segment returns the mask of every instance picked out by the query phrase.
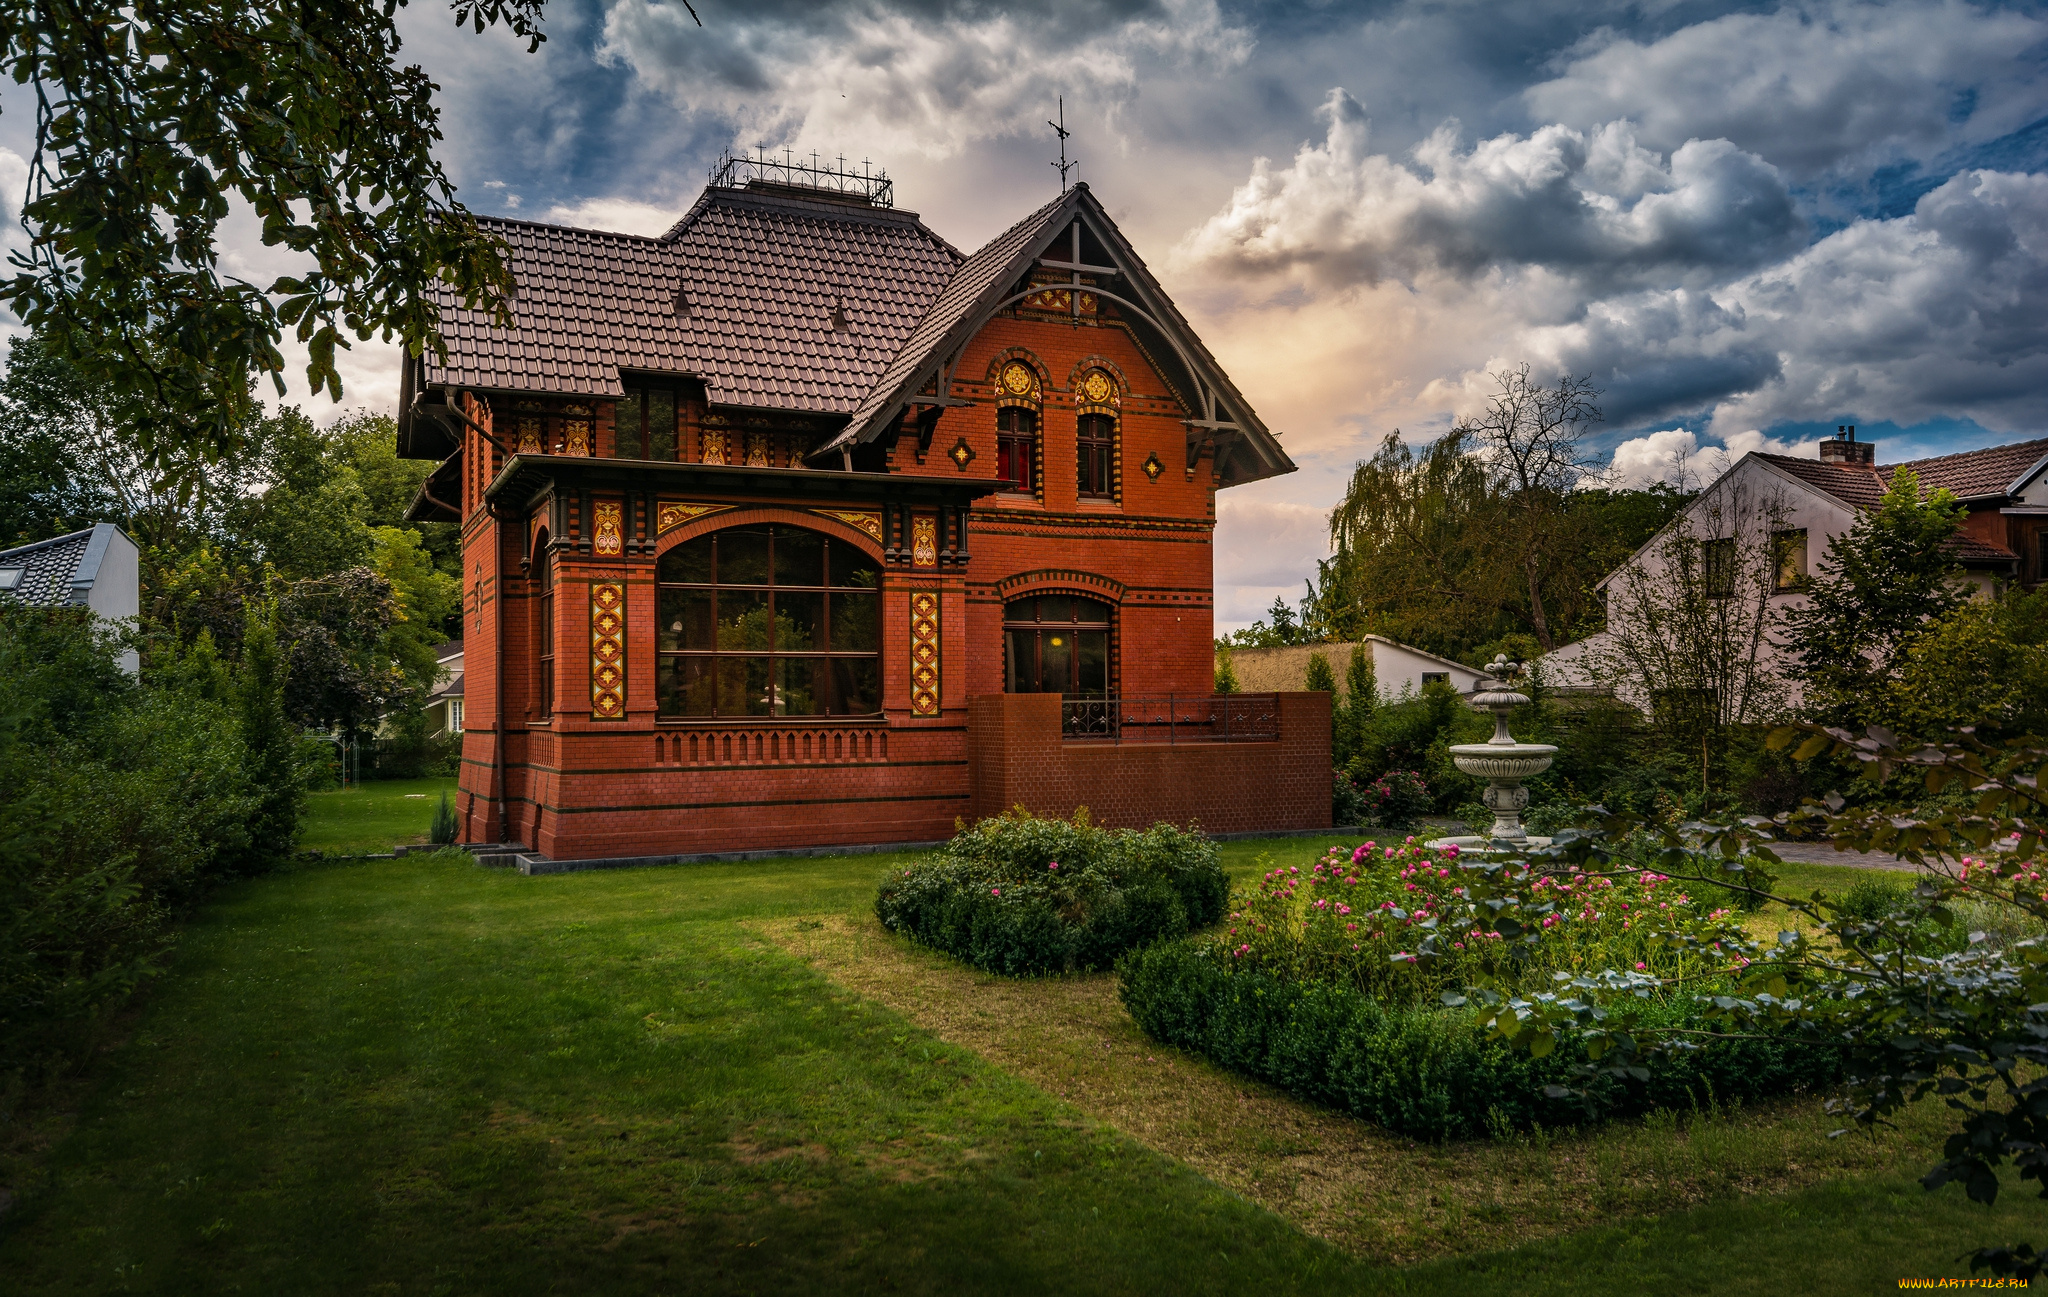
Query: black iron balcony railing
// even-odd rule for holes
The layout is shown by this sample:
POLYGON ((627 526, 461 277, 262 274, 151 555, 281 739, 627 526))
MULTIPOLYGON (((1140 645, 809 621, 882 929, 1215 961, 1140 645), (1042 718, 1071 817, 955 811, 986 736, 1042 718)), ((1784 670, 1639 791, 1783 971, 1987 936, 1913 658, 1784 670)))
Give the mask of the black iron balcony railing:
POLYGON ((1062 704, 1062 740, 1125 743, 1270 742, 1279 739, 1278 694, 1168 695, 1147 697, 1064 697, 1062 704))

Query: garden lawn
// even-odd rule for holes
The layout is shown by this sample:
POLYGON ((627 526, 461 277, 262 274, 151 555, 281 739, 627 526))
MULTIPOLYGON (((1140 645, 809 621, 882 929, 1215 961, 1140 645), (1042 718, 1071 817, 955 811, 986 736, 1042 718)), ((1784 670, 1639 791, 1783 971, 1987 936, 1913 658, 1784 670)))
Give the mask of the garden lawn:
POLYGON ((426 843, 437 797, 444 791, 454 798, 457 780, 451 777, 410 780, 370 781, 342 790, 309 794, 301 848, 333 855, 389 853, 394 846, 426 843))
MULTIPOLYGON (((1143 1086, 1144 1104, 1121 1115, 1082 1094, 1070 1103, 1005 1067, 994 1043, 973 1050, 828 977, 829 958, 785 950, 863 922, 886 856, 522 877, 446 855, 297 869, 224 891, 186 928, 172 972, 154 987, 96 1070, 70 1135, 41 1161, 0 1224, 0 1271, 8 1291, 507 1293, 542 1292, 1519 1292, 1864 1292, 1906 1276, 1949 1274, 1966 1244, 2039 1229, 2042 1213, 2015 1192, 1996 1213, 1920 1192, 1904 1169, 1867 1163, 1855 1179, 1629 1220, 1647 1202, 1626 1193, 1605 1207, 1606 1224, 1505 1250, 1500 1232, 1428 1228, 1434 1263, 1394 1269, 1328 1243, 1153 1147, 1146 1128, 1187 1122, 1170 1087, 1143 1086)), ((1366 1199, 1391 1220, 1449 1200, 1440 1158, 1483 1157, 1484 1150, 1418 1150, 1366 1199)), ((1629 1174, 1652 1175, 1689 1135, 1679 1124, 1619 1136, 1629 1174)), ((1241 1122, 1239 1160, 1286 1128, 1263 1116, 1241 1122)), ((1307 859, 1319 842, 1228 845, 1239 870, 1264 848, 1307 859)), ((1055 1004, 1065 981, 1005 985, 985 1006, 999 1011, 1036 986, 1055 1004)), ((1459 1209, 1479 1220, 1495 1207, 1458 1185, 1459 1209)), ((1271 1093, 1235 1082, 1256 1113, 1271 1093)), ((931 959, 877 933, 899 959, 931 959)), ((1574 1172, 1557 1192, 1588 1192, 1574 1172)))

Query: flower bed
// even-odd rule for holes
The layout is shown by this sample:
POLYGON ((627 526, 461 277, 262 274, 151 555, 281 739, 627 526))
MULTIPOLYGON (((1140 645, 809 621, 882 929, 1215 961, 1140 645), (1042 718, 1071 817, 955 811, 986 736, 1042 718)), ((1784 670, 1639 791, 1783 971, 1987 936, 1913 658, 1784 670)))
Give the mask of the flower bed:
POLYGON ((1160 823, 1147 830, 1106 830, 1089 824, 1083 812, 1071 821, 1035 817, 1019 810, 964 830, 932 857, 883 881, 875 909, 884 926, 994 973, 1024 975, 1105 968, 1133 947, 1210 925, 1223 916, 1230 887, 1214 845, 1198 831, 1160 823))
POLYGON ((1624 1011, 1622 1025, 1686 1026, 1705 1021, 1693 993, 1664 992, 1649 983, 1710 989, 1726 961, 1713 941, 1680 939, 1689 927, 1711 928, 1726 912, 1703 913, 1688 894, 1653 871, 1596 877, 1561 867, 1530 885, 1543 904, 1520 921, 1503 910, 1497 928, 1472 922, 1474 884, 1508 866, 1460 860, 1454 847, 1439 851, 1409 842, 1334 852, 1309 866, 1270 869, 1235 905, 1223 937, 1166 944, 1133 954, 1120 964, 1122 999, 1136 1022, 1155 1038, 1201 1053, 1219 1064, 1420 1138, 1446 1139, 1651 1110, 1744 1100, 1827 1083, 1840 1073, 1841 1059, 1834 1047, 1788 1037, 1713 1041, 1697 1049, 1660 1055, 1634 1080, 1579 1075, 1582 1051, 1537 1058, 1489 1038, 1469 1014, 1442 1008, 1443 997, 1477 983, 1511 993, 1550 986, 1557 976, 1619 967, 1644 975, 1644 993, 1624 1011))

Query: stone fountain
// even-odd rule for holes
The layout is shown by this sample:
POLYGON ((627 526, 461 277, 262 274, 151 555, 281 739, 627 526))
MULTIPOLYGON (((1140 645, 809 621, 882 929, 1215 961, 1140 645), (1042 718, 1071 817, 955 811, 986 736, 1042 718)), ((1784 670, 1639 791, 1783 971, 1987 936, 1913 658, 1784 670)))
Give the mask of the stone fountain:
POLYGON ((1531 700, 1511 687, 1511 678, 1524 670, 1520 664, 1510 663, 1502 653, 1487 668, 1490 677, 1469 700, 1473 708, 1494 713, 1495 735, 1484 743, 1454 745, 1448 749, 1454 764, 1465 773, 1489 781, 1482 800, 1496 818, 1487 835, 1440 839, 1437 845, 1455 844, 1463 851, 1485 851, 1493 842, 1505 842, 1520 846, 1547 846, 1549 838, 1529 838, 1519 816, 1530 800, 1522 781, 1549 769, 1558 748, 1552 745, 1517 742, 1508 731, 1508 710, 1531 700))

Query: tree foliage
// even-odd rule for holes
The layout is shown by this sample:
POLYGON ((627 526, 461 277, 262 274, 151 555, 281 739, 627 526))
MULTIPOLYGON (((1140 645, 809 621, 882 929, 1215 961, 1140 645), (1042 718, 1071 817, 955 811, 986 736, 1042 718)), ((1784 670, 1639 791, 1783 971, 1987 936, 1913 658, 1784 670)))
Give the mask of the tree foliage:
POLYGON ((1333 556, 1320 563, 1301 618, 1313 639, 1350 640, 1371 632, 1457 659, 1519 633, 1553 645, 1593 629, 1599 616, 1593 586, 1646 542, 1692 497, 1661 483, 1645 490, 1610 490, 1580 481, 1566 489, 1554 485, 1577 454, 1556 446, 1539 453, 1521 446, 1526 471, 1498 471, 1482 429, 1465 424, 1417 450, 1392 433, 1370 459, 1360 462, 1330 519, 1333 556), (1536 634, 1539 608, 1548 640, 1536 634))
POLYGON ((1491 375, 1496 386, 1483 411, 1460 422, 1453 432, 1475 448, 1504 525, 1496 539, 1520 574, 1532 631, 1546 652, 1557 646, 1543 597, 1543 587, 1552 567, 1565 558, 1578 530, 1568 523, 1570 497, 1592 465, 1579 446, 1583 431, 1603 418, 1593 399, 1599 394, 1587 378, 1562 375, 1554 387, 1532 382, 1527 362, 1491 375))
POLYGON ((271 867, 296 839, 297 772, 265 759, 246 716, 267 695, 258 680, 237 688, 207 635, 184 650, 162 645, 150 655, 158 667, 137 681, 118 666, 125 643, 79 609, 4 606, 0 615, 0 776, 9 792, 0 802, 0 1073, 45 1071, 78 1054, 102 1014, 159 967, 173 916, 213 882, 271 867))
MULTIPOLYGON (((398 338, 412 354, 440 346, 432 287, 445 284, 468 304, 504 311, 512 283, 501 250, 460 204, 433 150, 441 136, 434 84, 418 66, 400 66, 396 11, 405 0, 334 0, 313 6, 276 0, 99 0, 54 6, 11 0, 0 6, 0 63, 34 104, 34 141, 23 220, 31 239, 0 299, 74 364, 124 397, 144 398, 167 417, 144 431, 146 455, 195 450, 224 453, 252 413, 251 376, 270 373, 283 393, 282 329, 291 328, 308 349, 310 386, 341 395, 335 352, 354 339, 398 338), (259 220, 262 244, 300 255, 306 270, 259 286, 221 273, 220 226, 240 208, 259 220)), ((538 48, 542 0, 464 0, 457 17, 481 28, 502 23, 538 48)))
POLYGON ((1902 469, 1895 472, 1877 509, 1859 515, 1851 529, 1833 540, 1809 585, 1805 604, 1785 616, 1786 674, 1804 687, 1806 710, 1817 719, 1839 724, 1865 725, 1903 677, 1912 644, 1928 625, 1953 612, 1970 597, 1952 548, 1967 510, 1945 489, 1923 496, 1914 473, 1902 469))

